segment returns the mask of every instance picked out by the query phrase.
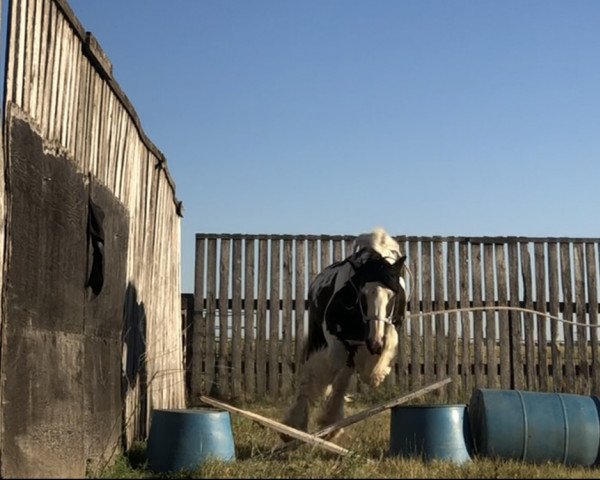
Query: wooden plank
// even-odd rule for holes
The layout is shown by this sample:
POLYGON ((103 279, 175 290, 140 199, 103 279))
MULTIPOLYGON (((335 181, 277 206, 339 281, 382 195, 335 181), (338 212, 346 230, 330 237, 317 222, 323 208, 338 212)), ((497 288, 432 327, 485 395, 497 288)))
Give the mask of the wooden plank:
POLYGON ((255 322, 254 303, 255 295, 254 291, 255 277, 255 240, 247 238, 245 242, 244 289, 244 345, 243 349, 244 353, 244 393, 246 401, 254 399, 256 388, 255 361, 255 322))
POLYGON ((25 41, 24 50, 25 56, 24 60, 23 87, 23 110, 28 113, 31 113, 31 91, 33 63, 34 37, 35 0, 29 0, 26 10, 25 41))
MULTIPOLYGON (((437 380, 447 377, 447 339, 445 329, 445 314, 437 314, 431 319, 435 327, 435 376, 437 380)), ((441 241, 433 240, 434 294, 434 305, 433 307, 435 311, 443 310, 445 303, 445 289, 443 245, 441 241)), ((445 395, 447 393, 436 389, 435 395, 441 400, 446 400, 445 395)))
POLYGON ((32 52, 31 63, 30 86, 30 95, 29 93, 30 102, 28 110, 32 118, 36 123, 40 123, 37 114, 39 81, 40 77, 40 66, 44 65, 40 60, 42 23, 43 19, 43 0, 34 0, 31 8, 33 17, 32 34, 30 38, 30 48, 32 52))
POLYGON ((280 380, 279 365, 280 319, 280 290, 281 268, 280 264, 281 256, 281 241, 274 238, 271 242, 271 270, 269 324, 268 372, 268 392, 271 398, 278 398, 280 391, 279 378, 280 380))
MULTIPOLYGON (((88 61, 83 60, 82 65, 83 73, 81 77, 80 94, 79 104, 78 106, 80 118, 78 122, 77 140, 76 144, 75 157, 80 169, 84 172, 88 171, 87 153, 88 147, 89 130, 90 110, 89 106, 91 102, 91 66, 88 61)), ((146 180, 144 191, 148 191, 148 183, 146 180)), ((145 225, 145 217, 141 224, 145 225)), ((144 215, 148 209, 143 209, 144 215)), ((147 172, 146 178, 149 176, 147 172)))
POLYGON ((63 78, 64 54, 62 46, 63 31, 67 23, 60 14, 57 14, 56 27, 55 49, 53 70, 52 89, 51 112, 50 130, 48 140, 53 141, 60 141, 59 130, 59 126, 61 119, 61 103, 63 91, 62 84, 63 78))
POLYGON ((39 50, 37 80, 36 95, 37 97, 35 114, 34 116, 39 127, 43 130, 43 119, 44 97, 46 74, 48 47, 48 32, 50 20, 49 18, 50 6, 50 2, 44 0, 40 0, 41 7, 40 10, 41 14, 40 23, 40 31, 38 39, 38 46, 39 50))
MULTIPOLYGON (((320 438, 349 426, 363 421, 373 416, 390 409, 409 402, 426 394, 437 390, 451 382, 451 378, 446 378, 432 384, 402 396, 379 404, 353 415, 344 418, 313 433, 313 436, 320 438)), ((277 454, 294 449, 303 444, 298 440, 294 440, 286 443, 272 451, 271 454, 277 454)))
MULTIPOLYGON (((94 170, 95 174, 101 183, 105 185, 113 192, 115 192, 114 172, 119 164, 121 163, 121 159, 118 155, 111 159, 110 164, 104 159, 102 147, 106 140, 107 130, 106 108, 107 104, 107 85, 102 79, 98 79, 98 93, 97 102, 95 106, 95 115, 97 114, 95 126, 95 140, 93 144, 92 157, 94 160, 94 170)), ((117 137, 120 144, 120 137, 117 137)), ((161 210, 157 209, 157 212, 161 210)))
POLYGON ((310 239, 308 242, 308 281, 310 285, 319 272, 318 253, 318 241, 315 239, 310 239))
POLYGON ((343 254, 342 239, 334 239, 333 241, 332 239, 333 249, 333 261, 336 262, 341 261, 343 258, 343 254))
POLYGON ((61 22, 62 26, 61 35, 59 39, 60 45, 60 53, 59 76, 57 86, 57 108, 56 112, 55 139, 59 144, 63 145, 63 127, 65 115, 65 109, 66 99, 68 92, 68 72, 69 56, 67 36, 70 29, 66 20, 61 15, 61 22))
POLYGON ((267 314, 267 296, 268 274, 268 240, 261 238, 259 242, 258 290, 257 309, 257 328, 256 351, 256 372, 257 394, 261 399, 266 394, 267 384, 267 360, 266 355, 267 347, 266 332, 267 322, 266 318, 267 314))
POLYGON ((76 84, 78 80, 77 76, 79 55, 81 50, 81 44, 71 28, 66 28, 66 34, 68 45, 67 91, 65 99, 65 107, 63 113, 63 125, 61 141, 68 153, 72 156, 72 150, 70 149, 71 139, 71 129, 72 121, 75 116, 74 110, 76 101, 74 96, 76 84))
POLYGON ((24 84, 26 61, 26 49, 27 27, 27 10, 28 4, 27 0, 21 0, 17 2, 20 7, 19 11, 19 20, 15 20, 13 23, 13 27, 18 26, 18 41, 15 45, 18 50, 16 61, 16 73, 14 78, 15 86, 15 91, 14 100, 17 105, 22 108, 24 107, 24 84))
MULTIPOLYGON (((99 144, 106 143, 106 149, 102 148, 99 152, 105 152, 110 161, 110 165, 99 165, 98 172, 99 176, 114 192, 118 184, 119 172, 123 163, 122 148, 126 119, 127 114, 125 110, 118 102, 116 98, 106 92, 107 85, 103 82, 102 93, 100 100, 100 107, 104 112, 98 126, 98 135, 100 140, 99 144), (110 128, 106 127, 110 124, 110 128)), ((151 157, 154 161, 155 156, 152 153, 151 157)), ((100 153, 101 159, 104 154, 100 153)))
POLYGON ((81 78, 83 74, 83 57, 81 53, 79 40, 75 37, 73 37, 73 50, 72 54, 73 68, 73 84, 71 104, 71 111, 68 130, 69 136, 68 150, 76 161, 75 152, 78 139, 77 134, 78 128, 78 124, 80 120, 80 112, 79 108, 80 96, 81 78))
MULTIPOLYGON (((406 311, 406 304, 403 311, 400 304, 400 297, 398 294, 397 299, 397 303, 395 311, 400 319, 397 329, 399 338, 398 353, 395 364, 397 370, 396 381, 399 391, 407 391, 409 387, 409 346, 408 323, 405 317, 406 311)), ((409 276, 406 270, 407 263, 406 261, 402 276, 406 289, 406 295, 408 296, 409 276)), ((399 242, 401 250, 405 255, 408 251, 407 246, 405 242, 399 242)), ((405 303, 410 300, 407 296, 405 303)))
MULTIPOLYGON (((536 286, 536 310, 547 314, 546 301, 545 251, 543 243, 537 242, 534 245, 535 282, 536 286)), ((548 377, 546 327, 549 318, 539 315, 537 318, 537 335, 538 357, 537 362, 539 366, 538 374, 540 391, 547 392, 549 389, 548 377)))
MULTIPOLYGON (((433 333, 433 320, 431 315, 423 315, 423 333, 424 355, 423 361, 424 365, 424 378, 426 383, 432 383, 435 379, 434 365, 435 359, 435 341, 433 333)), ((421 246, 422 266, 421 287, 422 291, 423 313, 432 312, 432 289, 431 266, 431 241, 424 241, 421 246)))
POLYGON ((293 245, 293 241, 290 237, 283 240, 283 280, 282 284, 283 290, 283 310, 282 314, 283 338, 281 377, 281 394, 285 397, 291 394, 292 388, 293 346, 293 337, 294 339, 292 312, 293 268, 293 259, 292 255, 293 245))
POLYGON ((410 384, 413 389, 421 387, 423 381, 422 377, 421 368, 422 336, 422 331, 421 327, 423 318, 415 315, 420 313, 420 268, 419 243, 416 241, 409 241, 409 261, 411 274, 410 277, 410 304, 409 313, 414 316, 410 318, 411 338, 411 366, 410 370, 411 380, 410 384))
POLYGON ((232 315, 231 320, 232 326, 231 347, 232 351, 231 356, 231 393, 230 398, 239 400, 242 396, 242 381, 243 377, 242 366, 242 324, 243 320, 242 315, 242 239, 238 237, 233 239, 232 250, 232 315))
MULTIPOLYGON (((525 382, 523 366, 522 329, 521 325, 522 323, 521 313, 513 310, 509 312, 511 363, 511 388, 521 390, 525 388, 525 382)), ((519 265, 518 244, 514 242, 508 243, 509 269, 509 293, 510 297, 509 304, 512 307, 519 307, 520 303, 519 296, 519 265)))
POLYGON ((228 342, 229 338, 228 331, 228 318, 229 312, 228 308, 230 263, 231 257, 231 239, 222 239, 220 245, 219 282, 219 297, 218 301, 219 307, 219 352, 217 358, 217 394, 222 398, 230 396, 230 380, 229 353, 228 342))
MULTIPOLYGON (((130 197, 132 190, 131 180, 135 175, 132 170, 135 160, 135 154, 136 144, 138 139, 137 134, 134 130, 132 121, 128 119, 126 134, 126 144, 124 158, 117 173, 116 180, 115 194, 124 204, 128 205, 130 201, 130 197)), ((106 140, 103 146, 103 153, 104 163, 109 163, 105 152, 108 148, 108 140, 106 140)), ((103 108, 107 109, 106 101, 103 108)))
POLYGON ((19 16, 19 11, 21 7, 21 3, 18 1, 12 0, 9 5, 9 32, 8 44, 6 45, 7 51, 6 78, 5 81, 6 96, 5 101, 7 105, 10 102, 15 102, 16 94, 16 80, 18 69, 17 59, 19 58, 18 51, 18 43, 20 23, 18 20, 19 16))
MULTIPOLYGON (((529 390, 538 390, 537 381, 535 355, 534 333, 536 330, 536 325, 534 317, 531 313, 525 311, 524 316, 525 357, 526 363, 526 385, 529 390)), ((526 309, 533 310, 533 283, 532 276, 531 257, 528 243, 520 243, 521 260, 524 294, 525 298, 524 303, 526 309)))
POLYGON ((307 273, 306 266, 306 239, 299 239, 296 241, 295 276, 295 307, 294 311, 295 315, 295 342, 294 365, 294 373, 297 373, 302 360, 306 331, 305 327, 306 277, 307 273))
MULTIPOLYGON (((500 389, 511 389, 511 345, 509 317, 508 312, 505 310, 499 312, 500 364, 500 389)), ((502 306, 508 306, 508 294, 506 262, 505 257, 505 246, 502 244, 495 244, 496 272, 496 279, 498 295, 498 304, 502 306)))
MULTIPOLYGON (((49 16, 49 22, 48 41, 46 45, 48 51, 45 72, 44 103, 42 125, 43 136, 48 139, 52 137, 50 129, 53 127, 54 118, 52 108, 54 97, 54 86, 56 82, 55 78, 58 74, 55 67, 56 61, 55 59, 58 55, 58 40, 59 36, 58 29, 59 16, 54 2, 49 2, 50 7, 49 16)), ((93 82, 89 82, 93 85, 93 82)))
MULTIPOLYGON (((111 159, 111 163, 115 164, 119 162, 118 153, 120 133, 121 126, 123 122, 123 118, 126 114, 125 109, 119 104, 118 100, 114 95, 110 95, 107 102, 105 104, 107 118, 107 122, 112 126, 111 133, 108 143, 107 154, 109 159, 111 159)), ((113 173, 111 180, 111 183, 116 184, 117 169, 115 167, 113 173)), ((151 153, 152 163, 154 163, 155 156, 151 153)))
MULTIPOLYGON (((586 268, 588 292, 589 320, 590 325, 598 325, 598 306, 597 279, 596 252, 595 245, 588 241, 585 245, 586 268)), ((598 342, 598 327, 590 327, 590 334, 591 356, 591 369, 592 373, 591 380, 591 394, 597 396, 600 394, 600 374, 598 342)))
MULTIPOLYGON (((472 315, 464 310, 461 314, 461 333, 462 337, 461 352, 461 380, 462 392, 461 399, 471 394, 473 381, 471 366, 472 364, 471 354, 472 348, 471 334, 472 336, 471 319, 472 315)), ((460 299, 461 305, 464 309, 469 306, 469 300, 470 296, 469 289, 469 243, 465 241, 459 243, 459 277, 460 299)))
MULTIPOLYGON (((486 310, 485 315, 486 359, 487 369, 487 381, 488 388, 497 388, 498 384, 498 371, 496 351, 496 314, 494 310, 486 310)), ((493 259, 494 248, 494 244, 484 244, 484 264, 485 286, 485 307, 493 307, 495 303, 494 268, 494 257, 493 259)))
POLYGON ((66 148, 68 144, 67 141, 67 126, 71 115, 70 108, 72 92, 73 76, 72 74, 75 63, 72 55, 73 37, 71 30, 68 25, 65 25, 63 32, 63 46, 62 48, 65 61, 63 77, 63 93, 59 128, 60 134, 59 138, 62 146, 66 148))
POLYGON ((209 238, 207 246, 207 280, 206 303, 206 334, 205 375, 206 379, 204 391, 212 393, 216 385, 215 380, 215 367, 216 363, 215 352, 215 347, 216 331, 215 327, 216 315, 216 291, 217 287, 216 274, 217 252, 217 238, 209 238))
POLYGON ((340 447, 333 443, 319 438, 305 432, 296 429, 249 411, 240 409, 203 395, 199 400, 214 407, 238 414, 276 431, 292 437, 300 439, 305 442, 320 447, 337 454, 346 455, 350 453, 347 449, 340 447))
POLYGON ((206 239, 201 237, 196 237, 195 253, 194 292, 194 300, 193 327, 192 336, 193 340, 192 349, 192 366, 190 384, 190 395, 194 399, 207 390, 204 384, 205 369, 203 363, 203 357, 206 350, 207 332, 206 318, 204 314, 204 299, 205 277, 206 269, 205 265, 206 259, 206 239))
MULTIPOLYGON (((475 388, 485 388, 487 384, 485 380, 484 365, 483 332, 483 317, 481 312, 475 311, 473 315, 474 319, 473 325, 474 329, 474 364, 475 388)), ((477 243, 472 244, 471 256, 472 274, 473 307, 481 307, 483 304, 482 289, 482 269, 481 271, 482 258, 481 245, 477 243)))
POLYGON ((552 367, 552 390, 555 392, 561 392, 563 383, 563 368, 562 364, 561 351, 559 347, 559 325, 556 319, 559 314, 559 280, 558 271, 559 267, 558 260, 558 242, 548 242, 548 272, 549 294, 549 314, 552 315, 551 324, 551 345, 552 367))
POLYGON ((90 141, 88 149, 89 158, 88 159, 89 170, 93 176, 98 176, 97 147, 98 143, 100 114, 99 107, 101 100, 101 80, 96 72, 92 71, 92 78, 93 86, 91 103, 90 134, 90 141))
POLYGON ((52 39, 48 46, 50 50, 49 61, 47 68, 48 77, 47 80, 47 90, 45 91, 48 101, 45 111, 45 126, 44 135, 47 140, 54 140, 54 124, 56 116, 56 87, 58 79, 58 66, 60 58, 60 43, 58 40, 61 36, 61 27, 60 16, 53 1, 52 3, 51 20, 51 31, 52 39))
MULTIPOLYGON (((564 304, 563 319, 569 321, 573 321, 573 304, 572 281, 571 271, 570 244, 566 242, 560 244, 561 273, 563 298, 564 304)), ((563 386, 564 391, 576 394, 575 350, 574 352, 573 329, 573 325, 562 322, 564 341, 564 360, 565 372, 563 386)))
MULTIPOLYGON (((99 167, 98 175, 105 178, 108 185, 113 185, 113 190, 118 190, 118 185, 126 158, 125 152, 127 135, 127 126, 130 121, 129 117, 125 109, 121 105, 117 105, 117 113, 113 128, 113 134, 116 135, 115 140, 115 156, 111 164, 112 169, 104 168, 99 167)), ((100 140, 99 149, 99 155, 101 155, 102 150, 100 146, 110 130, 107 127, 107 122, 102 118, 99 125, 99 136, 100 140)), ((101 107, 107 103, 108 92, 103 88, 103 93, 101 99, 101 107)))
POLYGON ((320 245, 321 249, 321 264, 320 269, 321 271, 332 263, 331 256, 330 239, 321 239, 320 245))
MULTIPOLYGON (((581 242, 573 244, 574 252, 574 272, 575 288, 576 310, 576 318, 578 323, 583 324, 587 324, 586 314, 585 291, 584 252, 584 246, 581 242)), ((590 377, 588 357, 588 328, 585 326, 577 326, 576 330, 577 334, 577 343, 579 362, 578 361, 579 370, 577 386, 577 392, 582 395, 590 395, 590 377)))
MULTIPOLYGON (((459 401, 459 396, 460 378, 458 374, 458 362, 457 313, 448 313, 447 357, 448 365, 448 374, 452 382, 449 386, 448 391, 448 401, 454 403, 459 401)), ((447 243, 447 275, 446 284, 448 303, 448 309, 456 309, 457 305, 456 246, 456 242, 451 241, 447 243)))

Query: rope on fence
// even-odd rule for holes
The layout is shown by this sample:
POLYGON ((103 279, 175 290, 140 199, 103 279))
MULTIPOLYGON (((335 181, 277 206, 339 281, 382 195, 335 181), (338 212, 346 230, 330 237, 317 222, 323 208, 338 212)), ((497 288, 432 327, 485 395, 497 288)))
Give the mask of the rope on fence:
POLYGON ((482 306, 480 307, 467 307, 461 308, 440 310, 428 312, 421 312, 411 313, 404 316, 405 320, 409 318, 444 314, 447 313, 455 313, 473 311, 496 310, 512 310, 527 313, 531 313, 540 316, 546 317, 565 323, 582 327, 595 328, 599 328, 600 324, 590 324, 566 320, 562 318, 554 316, 550 314, 536 310, 518 307, 506 306, 482 306))

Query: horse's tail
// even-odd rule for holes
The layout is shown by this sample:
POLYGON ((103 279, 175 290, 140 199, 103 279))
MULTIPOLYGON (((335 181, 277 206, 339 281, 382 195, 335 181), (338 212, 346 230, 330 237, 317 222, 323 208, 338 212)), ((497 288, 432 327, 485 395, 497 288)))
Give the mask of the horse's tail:
POLYGON ((303 353, 303 360, 306 361, 313 353, 326 347, 327 343, 321 322, 322 316, 316 315, 309 309, 308 334, 303 353))

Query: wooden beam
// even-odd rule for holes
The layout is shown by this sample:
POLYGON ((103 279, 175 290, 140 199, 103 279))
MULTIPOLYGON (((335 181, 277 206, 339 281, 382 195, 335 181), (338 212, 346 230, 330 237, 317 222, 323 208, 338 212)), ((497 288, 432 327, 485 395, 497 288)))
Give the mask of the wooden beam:
MULTIPOLYGON (((444 386, 453 380, 449 377, 439 381, 403 396, 380 404, 351 416, 345 418, 311 434, 314 437, 320 438, 347 426, 357 423, 386 410, 408 402, 425 394, 438 389, 444 386)), ((303 443, 299 440, 294 440, 272 450, 271 454, 278 454, 299 447, 303 443)))
POLYGON ((352 452, 331 442, 322 439, 306 432, 301 431, 276 421, 249 411, 240 409, 206 396, 199 396, 201 401, 214 407, 226 410, 230 412, 239 414, 278 432, 285 434, 307 443, 318 446, 338 455, 347 455, 352 452))

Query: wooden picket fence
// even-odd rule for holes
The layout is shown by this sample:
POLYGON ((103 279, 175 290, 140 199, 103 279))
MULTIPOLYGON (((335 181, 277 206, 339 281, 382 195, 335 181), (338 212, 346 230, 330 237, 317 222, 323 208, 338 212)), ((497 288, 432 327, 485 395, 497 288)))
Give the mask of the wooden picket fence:
MULTIPOLYGON (((387 379, 387 386, 403 393, 448 376, 454 380, 440 397, 448 401, 465 400, 477 387, 596 394, 600 393, 600 372, 598 368, 598 238, 454 237, 395 236, 408 258, 409 273, 405 273, 408 295, 407 318, 399 328, 400 342, 394 373, 387 379), (465 311, 417 316, 428 312, 490 306, 486 311, 465 311), (548 313, 551 318, 524 310, 548 313), (586 324, 573 325, 559 320, 586 324)), ((309 283, 321 269, 351 253, 355 236, 307 235, 196 234, 195 293, 183 296, 184 323, 189 394, 193 397, 209 393, 225 398, 287 398, 294 388, 294 374, 303 346, 307 325, 306 295, 309 283)), ((352 389, 370 388, 357 381, 352 389)))

